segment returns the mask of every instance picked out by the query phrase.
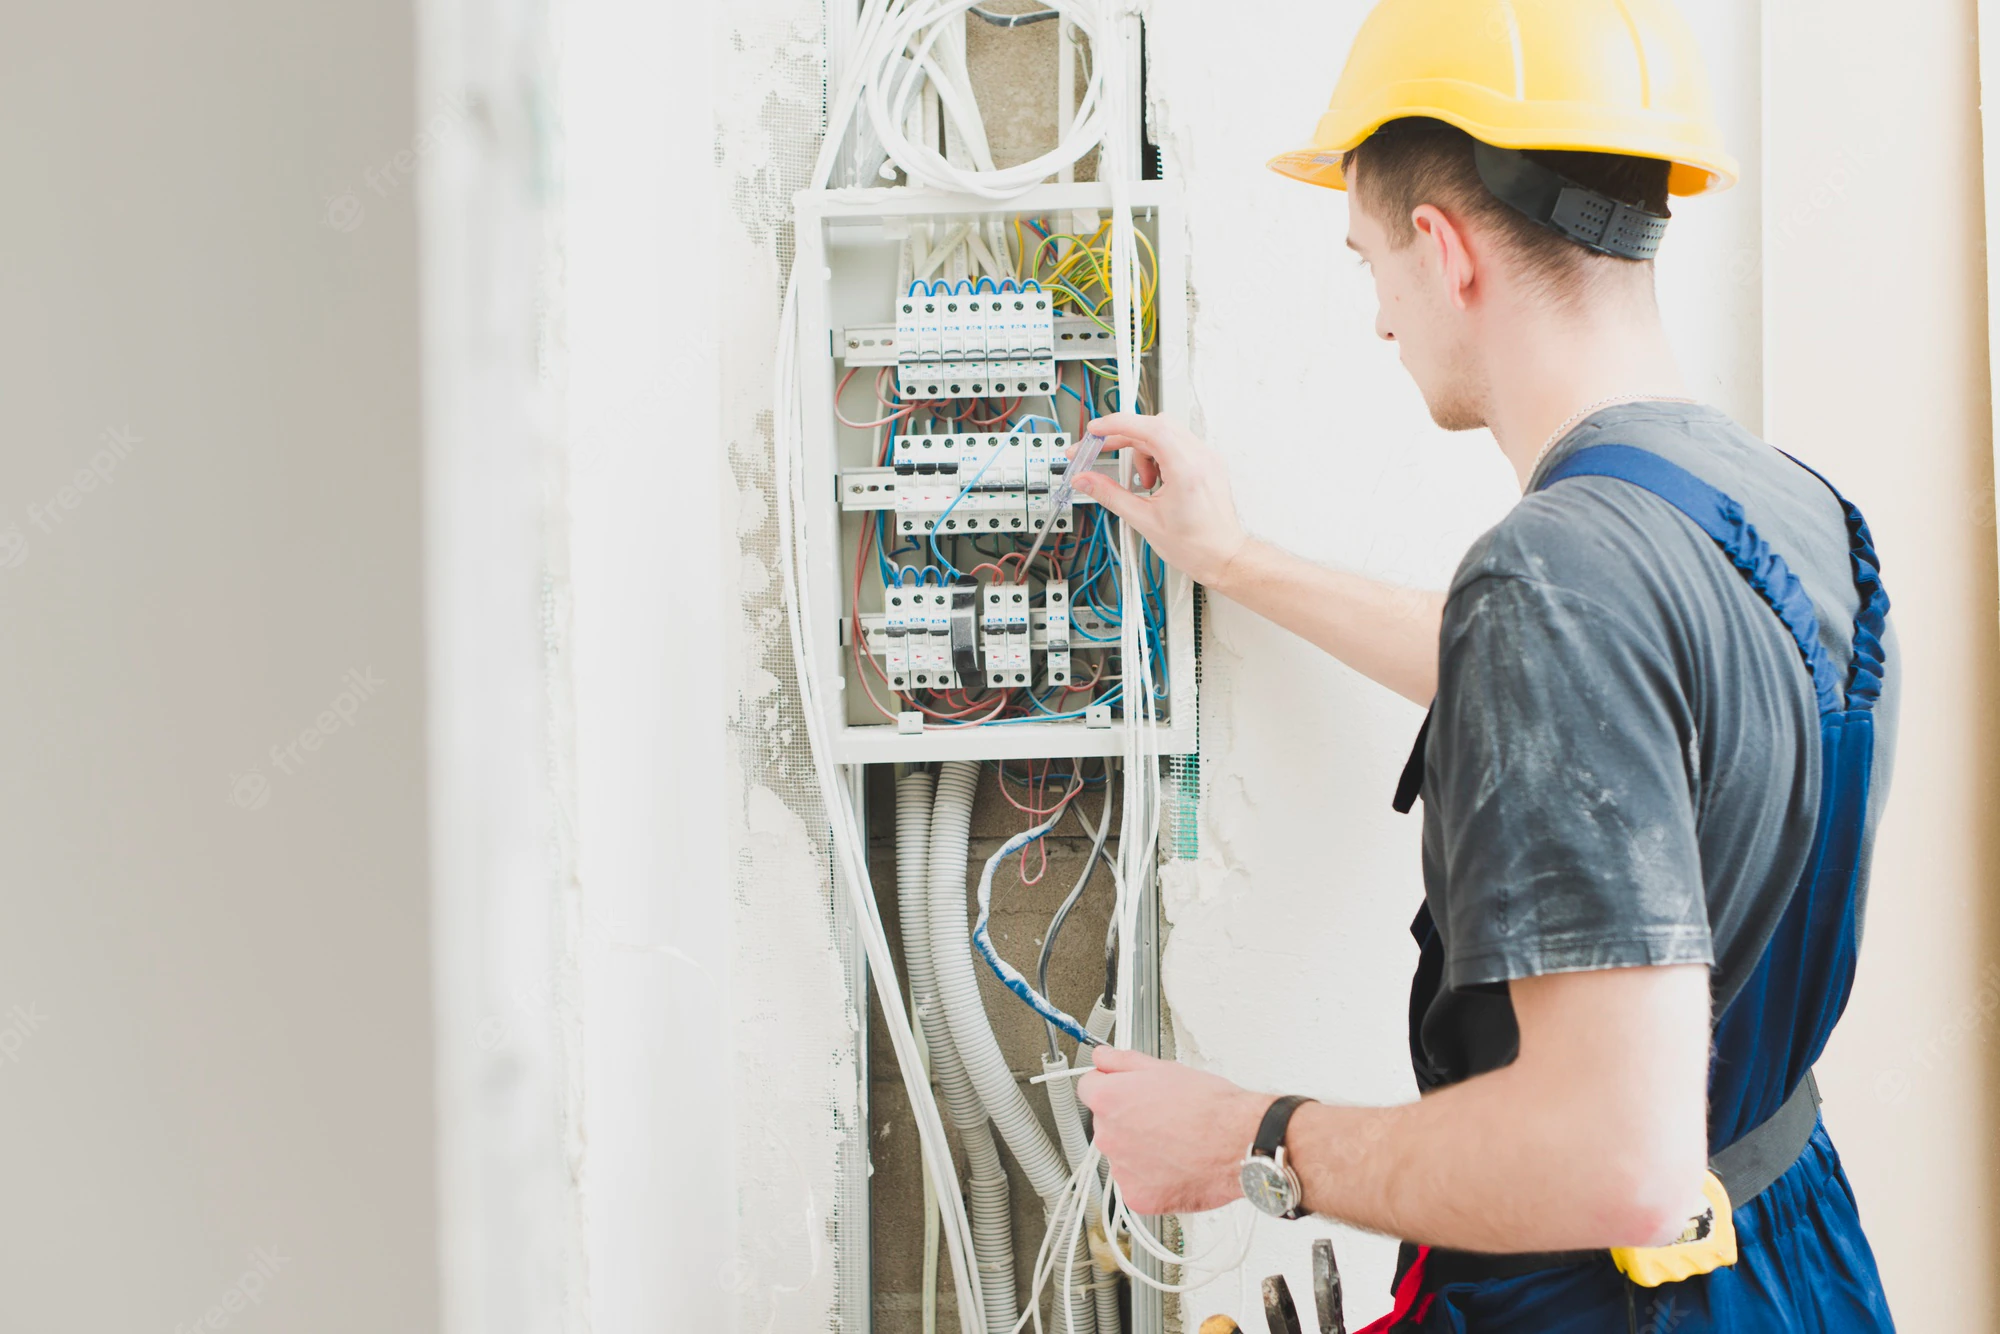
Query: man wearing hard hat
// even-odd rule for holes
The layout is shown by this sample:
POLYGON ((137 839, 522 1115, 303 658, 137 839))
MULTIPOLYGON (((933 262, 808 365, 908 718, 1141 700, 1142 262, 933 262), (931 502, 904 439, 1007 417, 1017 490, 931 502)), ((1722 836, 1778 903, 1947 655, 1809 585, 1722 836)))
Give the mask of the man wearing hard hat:
POLYGON ((1120 413, 1092 428, 1135 456, 1138 492, 1091 473, 1079 485, 1189 574, 1431 709, 1395 798, 1406 811, 1421 797, 1425 903, 1412 927, 1421 951, 1408 1011, 1419 1102, 1378 1110, 1260 1094, 1169 1062, 1105 1048, 1079 1087, 1126 1203, 1143 1213, 1210 1209, 1240 1196, 1282 1218, 1314 1212, 1405 1239, 1385 1329, 1453 1331, 1882 1331, 1893 1327, 1851 1189, 1819 1114, 1812 1069, 1843 1009, 1853 979, 1871 839, 1893 745, 1897 673, 1877 559, 1863 517, 1818 476, 1687 394, 1654 304, 1651 261, 1668 225, 1668 198, 1728 187, 1737 169, 1717 140, 1695 43, 1665 0, 1383 0, 1365 22, 1312 145, 1272 162, 1281 173, 1350 193, 1348 243, 1374 271, 1378 323, 1444 428, 1488 428, 1521 479, 1524 499, 1470 550, 1442 598, 1322 569, 1243 534, 1220 459, 1174 422, 1120 413))

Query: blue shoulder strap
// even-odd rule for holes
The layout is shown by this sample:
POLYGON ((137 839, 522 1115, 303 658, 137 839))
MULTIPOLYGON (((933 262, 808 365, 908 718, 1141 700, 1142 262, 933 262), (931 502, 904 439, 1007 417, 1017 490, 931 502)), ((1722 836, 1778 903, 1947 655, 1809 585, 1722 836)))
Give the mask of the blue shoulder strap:
POLYGON ((1861 606, 1854 625, 1852 662, 1844 702, 1830 661, 1819 642, 1814 608, 1788 566, 1759 536, 1736 501, 1663 458, 1625 445, 1600 445, 1577 451, 1553 468, 1543 485, 1575 476, 1607 476, 1649 490, 1679 510, 1712 538, 1781 620, 1810 671, 1821 714, 1822 790, 1812 850, 1801 876, 1754 969, 1732 995, 1719 994, 1710 1072, 1710 1152, 1735 1143, 1778 1111, 1817 1060, 1850 994, 1858 945, 1856 894, 1873 758, 1873 712, 1883 681, 1883 633, 1889 604, 1870 536, 1860 513, 1834 490, 1846 518, 1853 576, 1861 606))
POLYGON ((1861 605, 1853 630, 1852 660, 1847 695, 1847 708, 1870 710, 1878 700, 1883 680, 1885 652, 1882 642, 1890 601, 1880 575, 1880 561, 1863 515, 1821 473, 1789 454, 1785 455, 1825 485, 1842 508, 1849 534, 1850 562, 1861 605))
MULTIPOLYGON (((1608 444, 1585 448, 1565 458, 1550 471, 1539 489, 1576 476, 1603 476, 1629 483, 1652 493, 1676 508, 1711 537, 1773 611, 1793 638, 1810 673, 1821 715, 1841 710, 1842 696, 1836 673, 1819 639, 1816 614, 1808 596, 1784 559, 1764 541, 1733 498, 1658 455, 1631 446, 1608 444)), ((1879 646, 1877 642, 1873 685, 1879 689, 1879 646)))

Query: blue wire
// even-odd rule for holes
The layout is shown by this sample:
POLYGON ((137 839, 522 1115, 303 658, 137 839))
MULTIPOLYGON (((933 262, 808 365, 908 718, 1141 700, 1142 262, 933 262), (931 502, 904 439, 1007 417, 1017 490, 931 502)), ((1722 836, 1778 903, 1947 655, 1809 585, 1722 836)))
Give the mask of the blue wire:
POLYGON ((962 486, 947 508, 935 521, 929 537, 929 546, 934 559, 949 571, 953 580, 958 579, 959 571, 951 562, 943 556, 937 545, 937 535, 943 528, 945 520, 979 481, 1000 455, 1001 451, 995 448, 971 479, 962 486))
MULTIPOLYGON (((1018 718, 997 719, 979 725, 984 726, 997 726, 1036 722, 1065 720, 1084 717, 1086 710, 1058 713, 1049 713, 1044 706, 1045 718, 1022 717, 1018 718)), ((1107 705, 1118 701, 1122 692, 1122 682, 1103 695, 1091 701, 1092 706, 1107 705)), ((1029 699, 1034 700, 1033 694, 1029 692, 1029 699)))
POLYGON ((1043 823, 1008 840, 985 864, 978 887, 979 914, 972 933, 972 943, 989 967, 1007 988, 1044 1019, 1081 1043, 1094 1046, 1099 1043, 1077 1020, 1055 1006, 1034 989, 1027 979, 1000 957, 993 947, 988 930, 994 874, 999 865, 1009 856, 1044 836, 1062 818, 1063 810, 1059 810, 1043 823))

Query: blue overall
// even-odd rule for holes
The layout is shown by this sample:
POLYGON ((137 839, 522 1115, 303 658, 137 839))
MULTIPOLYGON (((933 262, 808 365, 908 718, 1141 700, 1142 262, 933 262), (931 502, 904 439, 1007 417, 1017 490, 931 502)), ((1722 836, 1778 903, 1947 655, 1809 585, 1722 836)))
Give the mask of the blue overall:
MULTIPOLYGON (((1609 443, 1582 449, 1552 469, 1542 487, 1580 476, 1607 477, 1642 488, 1671 504, 1713 539, 1795 640, 1818 699, 1824 776, 1813 846, 1803 874, 1756 968, 1715 1022, 1709 1085, 1709 1143, 1711 1155, 1734 1143, 1777 1112, 1818 1059, 1849 997, 1857 956, 1856 891, 1873 756, 1874 712, 1883 681, 1883 632, 1889 603, 1862 514, 1835 492, 1846 515, 1853 577, 1861 600, 1845 691, 1820 642, 1814 607, 1786 562, 1762 540, 1736 501, 1659 455, 1609 443)), ((1740 1253, 1736 1265, 1651 1290, 1630 1285, 1607 1259, 1470 1282, 1424 1283, 1407 1246, 1394 1317, 1384 1328, 1478 1334, 1592 1334, 1635 1327, 1656 1334, 1834 1331, 1853 1334, 1894 1328, 1849 1184, 1822 1123, 1798 1159, 1773 1185, 1733 1209, 1740 1253)), ((1443 948, 1426 905, 1413 925, 1422 953, 1412 996, 1412 1033, 1443 980, 1443 948)), ((1416 783, 1406 780, 1405 809, 1416 783)))

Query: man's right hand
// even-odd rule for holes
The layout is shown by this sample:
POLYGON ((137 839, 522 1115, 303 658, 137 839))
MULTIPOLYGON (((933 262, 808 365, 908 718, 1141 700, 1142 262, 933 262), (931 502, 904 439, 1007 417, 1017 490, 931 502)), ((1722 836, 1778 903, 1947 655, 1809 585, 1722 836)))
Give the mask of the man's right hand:
POLYGON ((1096 420, 1088 429, 1106 439, 1105 449, 1132 451, 1137 492, 1102 473, 1078 474, 1075 488, 1136 529, 1162 558, 1200 583, 1297 634, 1416 703, 1427 703, 1435 692, 1442 593, 1398 587, 1356 574, 1326 569, 1247 536, 1238 520, 1222 458, 1179 424, 1164 417, 1117 412, 1096 420))
POLYGON ((1094 420, 1087 429, 1105 439, 1105 451, 1129 450, 1133 455, 1135 480, 1143 495, 1127 489, 1110 476, 1093 471, 1078 475, 1074 487, 1128 523, 1169 563, 1199 582, 1224 590, 1232 565, 1250 543, 1236 515, 1225 465, 1220 456, 1183 426, 1163 416, 1117 413, 1094 420))

